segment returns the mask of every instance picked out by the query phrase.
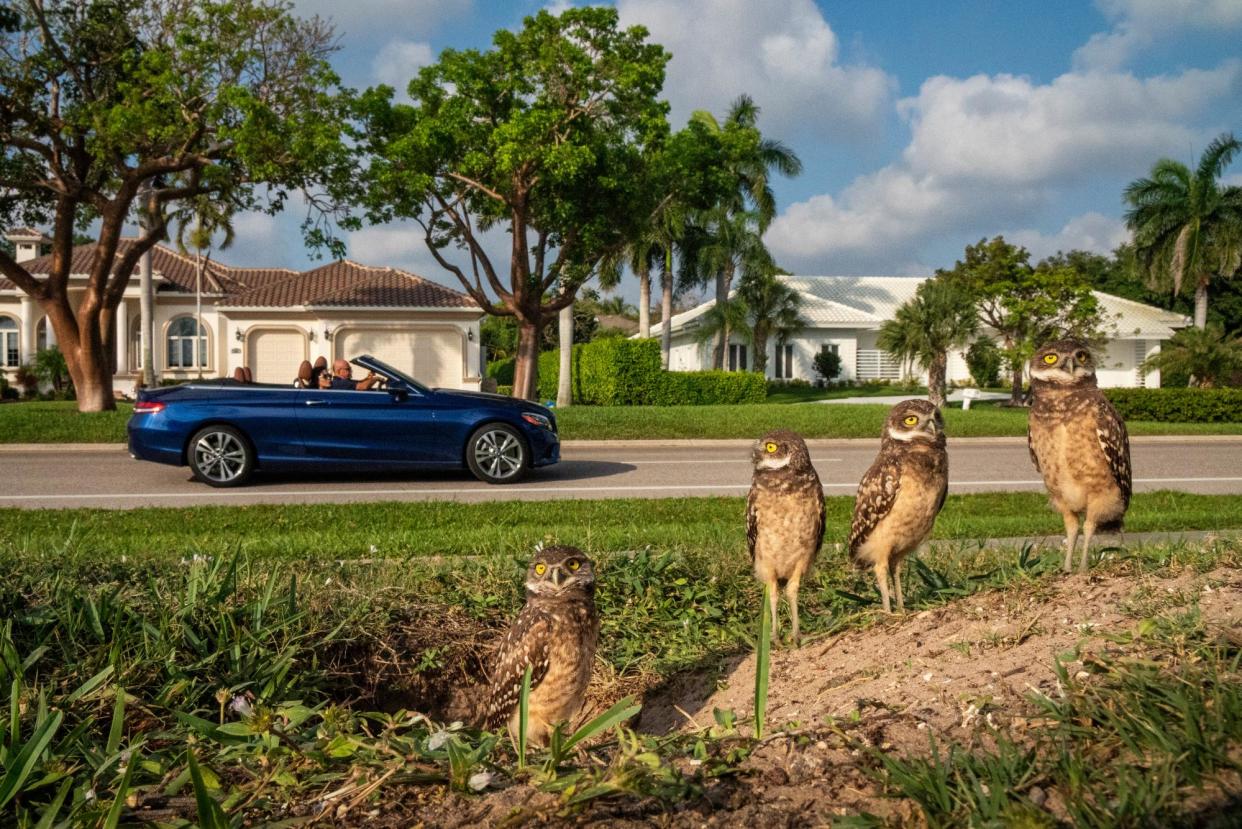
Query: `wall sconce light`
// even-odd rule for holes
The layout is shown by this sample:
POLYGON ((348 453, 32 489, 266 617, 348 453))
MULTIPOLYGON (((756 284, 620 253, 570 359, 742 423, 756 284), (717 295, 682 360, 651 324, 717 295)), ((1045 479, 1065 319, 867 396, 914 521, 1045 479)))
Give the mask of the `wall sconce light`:
POLYGON ((316 342, 317 338, 317 334, 315 330, 311 329, 308 333, 308 340, 311 342, 316 342))
POLYGON ((235 340, 239 342, 243 342, 245 338, 243 331, 240 329, 235 329, 235 340))
POLYGON ((468 329, 467 335, 468 341, 473 342, 474 340, 474 334, 473 329, 468 329))
POLYGON ((332 333, 330 329, 325 325, 323 334, 326 341, 332 341, 332 333))

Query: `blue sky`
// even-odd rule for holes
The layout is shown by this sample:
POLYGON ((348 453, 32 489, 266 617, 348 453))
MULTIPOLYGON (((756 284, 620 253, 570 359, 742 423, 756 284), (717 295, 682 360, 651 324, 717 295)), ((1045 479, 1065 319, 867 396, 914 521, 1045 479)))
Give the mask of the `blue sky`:
MULTIPOLYGON (((1040 3, 850 0, 615 0, 624 24, 643 24, 672 54, 665 91, 675 128, 697 107, 723 112, 738 93, 747 92, 762 106, 761 129, 795 148, 805 164, 801 177, 776 183, 781 212, 766 238, 781 265, 798 274, 917 274, 952 265, 966 244, 1001 232, 1039 257, 1070 247, 1107 251, 1126 238, 1120 190, 1163 155, 1191 163, 1213 137, 1224 131, 1242 132, 1242 0, 1049 0, 1040 3)), ((334 62, 346 84, 358 87, 384 82, 399 86, 445 47, 486 47, 495 29, 520 26, 521 17, 545 7, 556 11, 569 3, 486 0, 294 0, 296 13, 327 16, 337 24, 342 48, 334 62)), ((301 245, 295 207, 282 217, 241 217, 237 242, 219 258, 235 264, 305 266, 312 261, 301 245)), ((349 235, 350 257, 369 264, 399 266, 452 285, 435 265, 410 225, 398 223, 349 235)), ((1235 162, 1227 177, 1242 184, 1242 162, 1235 162)))

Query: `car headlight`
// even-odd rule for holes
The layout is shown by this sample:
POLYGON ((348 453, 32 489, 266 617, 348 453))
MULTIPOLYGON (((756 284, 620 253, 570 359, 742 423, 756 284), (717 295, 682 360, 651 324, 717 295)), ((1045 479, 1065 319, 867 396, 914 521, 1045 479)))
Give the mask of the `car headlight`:
POLYGON ((522 419, 531 424, 551 431, 552 427, 550 419, 545 416, 531 412, 523 412, 521 415, 522 419))

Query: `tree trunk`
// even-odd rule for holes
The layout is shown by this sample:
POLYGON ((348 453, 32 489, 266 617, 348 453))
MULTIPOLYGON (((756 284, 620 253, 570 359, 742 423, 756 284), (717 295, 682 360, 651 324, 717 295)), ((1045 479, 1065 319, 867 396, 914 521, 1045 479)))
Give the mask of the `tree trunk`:
POLYGON ((1200 280, 1196 285, 1195 293, 1194 326, 1200 329, 1206 328, 1208 300, 1208 281, 1206 278, 1200 280))
POLYGON ((637 275, 639 282, 639 321, 638 335, 642 338, 650 337, 650 317, 651 289, 650 268, 645 256, 639 263, 637 275))
MULTIPOLYGON (((716 293, 715 302, 717 307, 722 310, 724 306, 728 301, 733 269, 731 264, 716 275, 716 293)), ((723 324, 716 335, 712 358, 714 370, 723 370, 725 356, 728 345, 729 330, 727 324, 723 324)))
POLYGON ((944 408, 946 401, 946 384, 947 362, 948 356, 946 352, 938 352, 933 359, 928 369, 929 401, 938 408, 944 408))
POLYGON ((572 405, 572 379, 573 321, 573 304, 559 310, 559 371, 556 403, 557 407, 567 407, 572 405))
POLYGON ((661 340, 661 353, 662 369, 668 370, 670 361, 671 343, 671 320, 673 289, 673 276, 670 268, 668 266, 662 276, 661 293, 662 327, 661 340))
POLYGON ((538 346, 539 327, 537 323, 518 318, 518 341, 515 366, 513 397, 521 399, 534 400, 537 394, 538 346))
MULTIPOLYGON (((41 304, 54 330, 74 386, 79 412, 115 411, 116 405, 113 393, 111 364, 101 327, 103 315, 99 297, 87 292, 75 314, 65 298, 53 299, 41 304)), ((107 314, 108 322, 113 315, 107 314)))
POLYGON ((753 336, 753 370, 761 374, 766 376, 767 358, 766 348, 768 336, 766 331, 762 331, 757 326, 753 336))
POLYGON ((1023 361, 1015 357, 1011 362, 1011 397, 1009 403, 1010 406, 1023 406, 1023 361))

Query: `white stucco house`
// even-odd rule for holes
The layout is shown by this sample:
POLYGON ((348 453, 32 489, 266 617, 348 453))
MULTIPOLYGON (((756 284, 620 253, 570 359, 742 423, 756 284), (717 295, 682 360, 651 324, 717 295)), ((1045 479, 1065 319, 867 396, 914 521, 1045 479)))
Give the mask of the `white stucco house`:
MULTIPOLYGON (((154 287, 154 370, 158 380, 230 377, 236 367, 249 366, 256 382, 292 383, 300 361, 372 354, 430 386, 478 390, 482 373, 479 323, 484 314, 475 301, 467 295, 406 271, 341 260, 302 272, 280 268, 231 267, 211 260, 196 293, 197 269, 195 258, 159 245, 151 252, 154 287), (201 302, 201 329, 196 323, 196 308, 201 302)), ((11 380, 17 367, 31 361, 38 350, 55 343, 55 335, 37 303, 8 280, 0 278, 0 367, 11 380)), ((118 391, 130 391, 141 372, 140 282, 136 268, 118 309, 114 385, 118 391)), ((51 258, 40 254, 48 239, 36 229, 17 228, 4 235, 16 248, 16 258, 36 277, 45 278, 51 258)), ((95 245, 75 246, 69 293, 75 305, 83 293, 73 286, 84 285, 95 245)))
MULTIPOLYGON (((924 277, 864 276, 787 276, 781 278, 802 295, 803 330, 786 342, 769 342, 766 375, 771 379, 818 379, 811 362, 824 345, 836 350, 842 359, 842 373, 838 380, 898 379, 913 373, 876 346, 878 329, 904 303, 913 297, 924 277)), ((1100 292, 1094 292, 1105 314, 1110 335, 1096 371, 1102 387, 1159 386, 1159 372, 1144 374, 1137 367, 1178 329, 1190 325, 1189 317, 1100 292)), ((702 317, 712 305, 710 301, 671 318, 670 370, 687 371, 711 368, 711 344, 699 342, 696 330, 702 317)), ((754 362, 750 347, 742 337, 732 336, 725 368, 744 371, 754 362)), ((948 382, 969 382, 969 373, 961 353, 950 353, 947 372, 948 382)))

